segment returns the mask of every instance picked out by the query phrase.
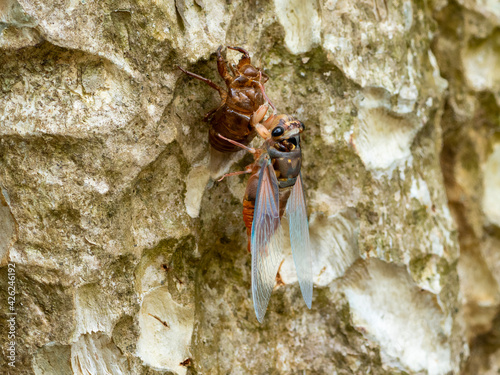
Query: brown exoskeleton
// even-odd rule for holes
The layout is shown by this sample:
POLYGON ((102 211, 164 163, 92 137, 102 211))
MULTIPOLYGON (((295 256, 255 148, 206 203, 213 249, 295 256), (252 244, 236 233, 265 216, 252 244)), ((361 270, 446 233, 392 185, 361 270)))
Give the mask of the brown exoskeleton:
POLYGON ((267 98, 263 86, 268 79, 267 75, 251 64, 250 56, 247 51, 239 47, 226 47, 242 53, 243 55, 236 66, 230 65, 232 73, 229 73, 226 62, 221 53, 222 45, 217 49, 217 65, 219 74, 224 80, 227 88, 224 89, 208 79, 178 67, 184 73, 206 83, 211 87, 218 91, 221 97, 221 105, 205 115, 204 120, 211 124, 209 131, 209 141, 213 148, 221 152, 233 152, 240 151, 239 147, 217 136, 217 134, 247 146, 256 135, 255 129, 250 122, 252 116, 267 98))
POLYGON ((257 149, 248 147, 226 138, 225 140, 254 154, 255 161, 245 171, 232 173, 225 176, 250 173, 243 202, 243 218, 247 228, 248 246, 252 256, 252 292, 254 307, 258 320, 262 323, 270 296, 275 284, 275 278, 282 260, 281 219, 285 211, 289 223, 290 241, 300 287, 306 304, 310 309, 312 300, 312 265, 308 223, 303 184, 300 172, 302 159, 300 145, 300 134, 304 128, 303 123, 288 115, 272 115, 260 124, 266 112, 262 105, 256 112, 251 121, 256 130, 264 139, 263 147, 257 149))

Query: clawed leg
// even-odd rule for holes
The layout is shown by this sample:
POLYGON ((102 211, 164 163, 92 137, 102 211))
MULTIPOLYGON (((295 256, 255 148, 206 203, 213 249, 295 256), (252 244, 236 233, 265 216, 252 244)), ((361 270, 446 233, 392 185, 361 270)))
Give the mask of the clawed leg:
POLYGON ((270 130, 273 122, 274 118, 275 115, 272 115, 268 117, 262 124, 266 129, 270 130))
POLYGON ((240 47, 233 47, 229 46, 226 48, 231 49, 237 51, 243 54, 243 55, 240 60, 237 67, 239 69, 245 65, 250 64, 251 64, 251 62, 249 54, 247 51, 240 47))
POLYGON ((226 177, 234 176, 244 174, 248 174, 252 172, 252 170, 251 166, 249 166, 243 171, 241 171, 229 173, 224 175, 218 180, 217 181, 219 182, 223 180, 226 177))
POLYGON ((211 80, 196 74, 188 71, 179 66, 177 67, 184 73, 192 77, 204 82, 210 86, 211 87, 218 91, 222 98, 226 93, 224 89, 223 89, 212 81, 211 80))
POLYGON ((264 139, 268 139, 271 137, 270 128, 274 119, 274 114, 270 115, 262 124, 261 122, 267 113, 268 107, 264 104, 259 107, 254 113, 251 118, 250 122, 252 126, 256 129, 257 133, 264 139))
POLYGON ((229 87, 229 85, 233 82, 234 78, 234 77, 230 75, 228 71, 226 62, 224 58, 221 53, 222 48, 222 44, 217 50, 217 66, 219 74, 224 80, 227 86, 229 87))
POLYGON ((250 120, 250 124, 254 127, 261 122, 264 118, 268 110, 268 107, 264 104, 260 106, 259 107, 253 114, 250 120))
POLYGON ((244 49, 240 47, 237 47, 227 46, 228 49, 231 49, 239 52, 243 54, 244 56, 242 58, 250 59, 249 53, 244 49))
POLYGON ((261 122, 264 118, 269 108, 264 104, 260 106, 253 114, 250 120, 250 124, 255 128, 257 132, 261 137, 265 139, 270 139, 271 135, 269 130, 274 117, 276 114, 276 109, 267 96, 264 88, 260 80, 262 73, 260 72, 259 82, 259 86, 261 90, 263 95, 267 102, 269 106, 273 107, 273 114, 267 118, 262 125, 261 122))
POLYGON ((256 149, 254 148, 248 147, 240 143, 225 137, 218 133, 217 132, 217 136, 222 139, 227 141, 234 145, 246 150, 251 153, 254 154, 256 153, 256 149))

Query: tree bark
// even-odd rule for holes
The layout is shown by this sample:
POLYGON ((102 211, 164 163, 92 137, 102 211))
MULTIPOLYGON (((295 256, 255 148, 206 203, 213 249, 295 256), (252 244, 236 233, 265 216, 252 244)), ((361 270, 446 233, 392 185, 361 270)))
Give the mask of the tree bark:
MULTIPOLYGON (((0 236, 2 320, 2 367, 14 374, 426 374, 495 374, 500 369, 500 10, 494 1, 324 0, 224 1, 0 0, 0 236), (242 170, 253 158, 244 151, 223 157, 210 149, 204 115, 220 103, 216 90, 179 72, 177 65, 224 85, 217 73, 215 52, 219 45, 244 47, 270 78, 265 90, 279 111, 304 121, 302 174, 305 184, 313 253, 314 291, 311 311, 304 304, 288 247, 263 324, 256 321, 251 298, 251 261, 241 211, 247 176, 234 176, 217 183, 221 174, 242 170), (15 345, 14 367, 8 357, 11 331, 15 345), (15 304, 7 303, 11 286, 15 288, 15 304)), ((240 54, 227 50, 227 60, 236 62, 240 54)))

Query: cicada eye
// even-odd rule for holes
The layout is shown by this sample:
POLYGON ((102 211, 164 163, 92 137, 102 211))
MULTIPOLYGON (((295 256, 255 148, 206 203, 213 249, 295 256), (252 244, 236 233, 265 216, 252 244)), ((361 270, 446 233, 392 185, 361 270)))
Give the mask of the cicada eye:
POLYGON ((279 126, 275 128, 274 128, 271 133, 273 137, 277 137, 281 136, 284 132, 284 128, 280 126, 279 126))
POLYGON ((302 129, 303 132, 306 128, 304 123, 302 122, 300 122, 302 129))

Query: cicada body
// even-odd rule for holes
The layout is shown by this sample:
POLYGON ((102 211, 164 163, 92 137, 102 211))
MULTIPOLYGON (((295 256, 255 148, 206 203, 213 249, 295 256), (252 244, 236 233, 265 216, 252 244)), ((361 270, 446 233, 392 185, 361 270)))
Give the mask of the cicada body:
MULTIPOLYGON (((302 156, 301 158, 300 140, 299 135, 290 136, 289 129, 302 129, 304 124, 288 115, 271 116, 266 125, 271 128, 270 137, 264 145, 264 150, 261 150, 259 157, 269 159, 275 175, 278 180, 279 196, 279 217, 281 218, 285 210, 286 205, 292 189, 300 173, 302 156), (278 138, 284 136, 282 140, 278 138)), ((244 207, 243 214, 248 236, 248 250, 251 250, 250 242, 255 205, 258 195, 257 191, 260 178, 263 172, 262 167, 263 161, 257 159, 252 166, 252 171, 247 185, 243 202, 244 207)))
POLYGON ((224 58, 221 53, 222 45, 217 49, 217 64, 219 75, 225 80, 226 90, 208 79, 180 68, 184 73, 204 82, 219 92, 222 101, 219 107, 206 114, 204 120, 210 123, 209 136, 209 141, 212 147, 221 152, 233 152, 240 151, 239 147, 219 137, 218 134, 247 146, 256 135, 254 127, 250 123, 251 117, 258 108, 264 103, 265 97, 263 85, 269 78, 261 70, 252 65, 248 52, 241 47, 226 47, 242 53, 243 55, 236 66, 232 65, 230 67, 232 74, 228 71, 228 67, 224 58))
POLYGON ((248 244, 252 259, 252 295, 257 319, 262 323, 274 285, 275 279, 283 257, 281 218, 285 212, 289 223, 290 240, 299 283, 305 303, 310 309, 312 301, 312 263, 306 205, 302 179, 300 174, 301 164, 300 134, 305 127, 301 122, 288 115, 272 115, 262 124, 257 124, 256 129, 265 140, 262 149, 247 149, 255 154, 255 161, 247 170, 251 175, 247 185, 243 205, 243 218, 247 228, 248 244))

